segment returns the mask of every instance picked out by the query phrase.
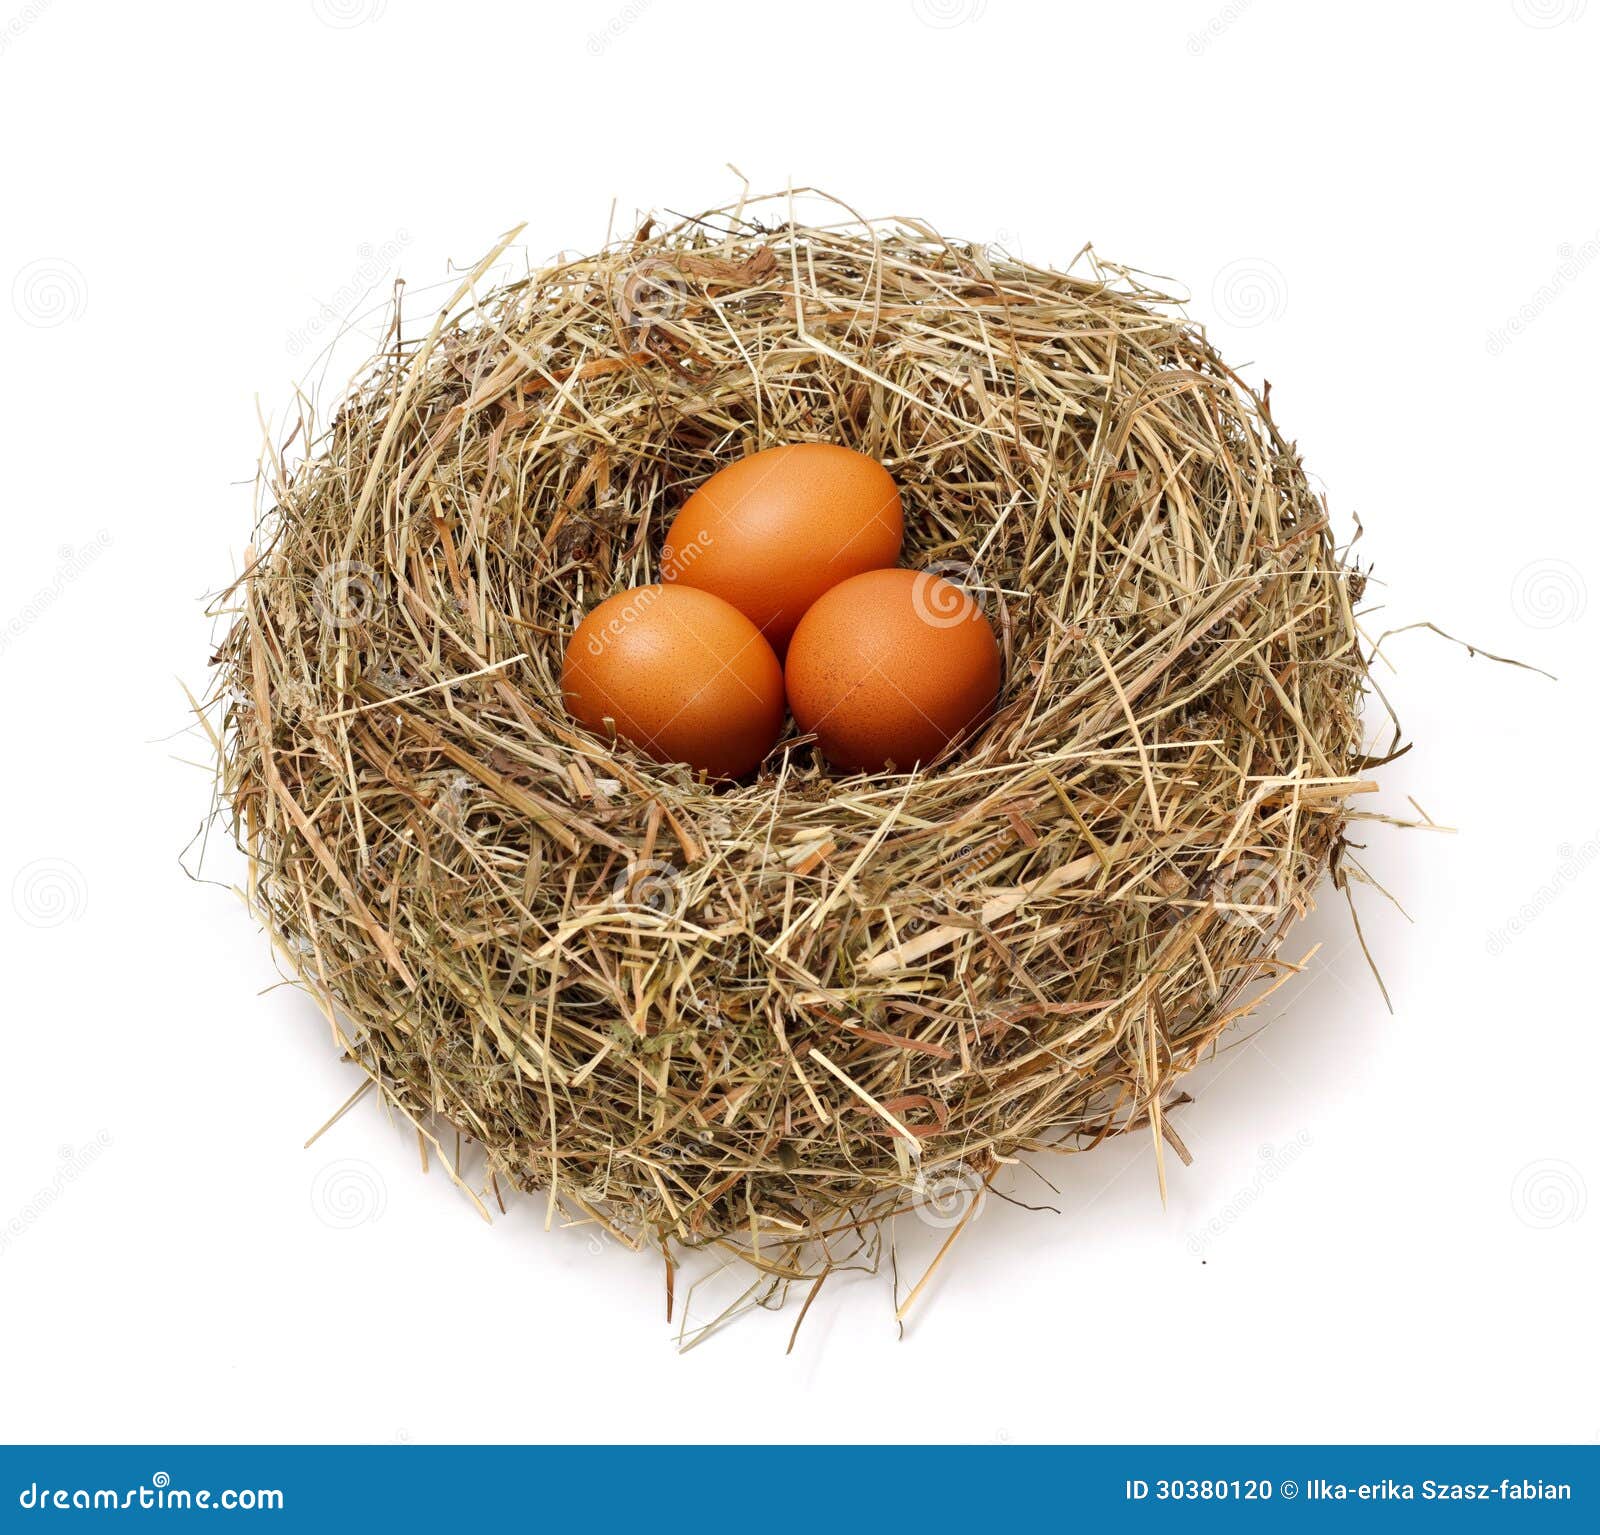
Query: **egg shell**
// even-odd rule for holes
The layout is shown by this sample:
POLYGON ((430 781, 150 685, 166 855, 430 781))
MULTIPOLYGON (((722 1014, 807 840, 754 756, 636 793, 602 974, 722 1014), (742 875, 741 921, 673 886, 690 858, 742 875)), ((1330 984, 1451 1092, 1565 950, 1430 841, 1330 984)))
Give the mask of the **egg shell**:
POLYGON ((661 580, 710 591, 730 602, 757 624, 781 656, 803 614, 829 588, 858 573, 895 564, 902 547, 904 524, 900 494, 892 477, 877 461, 837 444, 809 443, 775 447, 749 455, 718 471, 690 496, 668 530, 662 551, 661 580))
POLYGON ((607 717, 615 721, 617 734, 658 761, 687 763, 715 777, 736 778, 754 769, 776 741, 785 721, 782 671, 774 651, 751 621, 716 595, 690 587, 649 585, 618 593, 597 606, 582 620, 569 642, 564 659, 561 688, 568 713, 597 734, 608 737, 607 717))
POLYGON ((845 771, 880 771, 891 761, 902 772, 934 760, 954 738, 989 715, 1000 686, 1001 656, 994 632, 976 602, 958 586, 932 573, 886 568, 860 574, 831 588, 805 613, 788 650, 785 670, 788 701, 801 730, 814 733, 828 762, 845 771))

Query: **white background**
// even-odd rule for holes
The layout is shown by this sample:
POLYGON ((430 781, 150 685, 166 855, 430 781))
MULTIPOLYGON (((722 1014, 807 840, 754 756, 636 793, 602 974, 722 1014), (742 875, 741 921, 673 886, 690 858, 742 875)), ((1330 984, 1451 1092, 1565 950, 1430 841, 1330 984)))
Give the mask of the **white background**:
MULTIPOLYGON (((1206 0, 1135 7, 938 0, 788 6, 636 0, 554 6, 319 0, 264 7, 1 0, 0 414, 3 478, 0 932, 6 982, 0 1069, 0 1431, 6 1438, 190 1440, 1596 1440, 1596 936, 1600 823, 1595 797, 1596 365, 1600 302, 1594 82, 1600 67, 1600 7, 1570 0, 1322 7, 1206 0), (595 246, 645 208, 697 211, 738 193, 731 161, 761 190, 813 182, 871 213, 923 215, 949 233, 1063 264, 1083 245, 1186 284, 1192 312, 1272 396, 1345 529, 1360 515, 1384 627, 1423 620, 1560 677, 1500 667, 1420 632, 1391 642, 1385 683, 1417 748, 1383 774, 1385 807, 1409 815, 1408 795, 1457 834, 1373 830, 1364 860, 1410 916, 1363 889, 1360 911, 1396 1008, 1387 1013, 1333 891, 1292 942, 1324 947, 1251 1037, 1195 1076, 1178 1124, 1196 1158, 1160 1207, 1148 1140, 1131 1137, 1011 1185, 1038 1215, 991 1198, 898 1338, 888 1278, 832 1281, 786 1358, 793 1313, 753 1316, 683 1357, 665 1320, 660 1265, 577 1230, 545 1232, 533 1201, 488 1228, 371 1101, 301 1150, 355 1084, 308 1000, 275 984, 267 943, 227 890, 228 858, 194 884, 178 858, 206 811, 209 782, 177 681, 205 682, 205 597, 232 577, 249 530, 259 401, 273 420, 342 318, 401 269, 421 289, 525 219, 528 256, 595 246)), ((903 1272, 918 1273, 934 1235, 903 1221, 903 1272)))

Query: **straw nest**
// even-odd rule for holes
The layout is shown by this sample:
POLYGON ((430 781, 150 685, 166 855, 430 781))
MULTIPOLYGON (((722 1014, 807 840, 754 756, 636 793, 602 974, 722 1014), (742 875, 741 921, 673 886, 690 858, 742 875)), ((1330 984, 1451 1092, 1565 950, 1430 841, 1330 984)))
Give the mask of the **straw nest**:
POLYGON ((493 285, 490 257, 416 327, 401 318, 330 420, 264 460, 264 514, 219 653, 223 792, 251 866, 249 897, 351 1058, 485 1209, 509 1186, 540 1192, 551 1219, 593 1222, 640 1247, 724 1245, 755 1263, 766 1295, 878 1254, 886 1215, 916 1209, 954 1233, 1005 1163, 1136 1128, 1185 1155, 1165 1110, 1220 1032, 1293 969, 1276 951, 1326 872, 1341 880, 1349 795, 1362 788, 1360 576, 1335 549, 1324 508, 1270 414, 1170 300, 1085 251, 1070 275, 945 238, 914 219, 806 227, 782 203, 742 203, 493 285), (562 711, 559 676, 566 637, 601 598, 654 578, 663 531, 689 491, 740 453, 802 439, 844 443, 885 463, 903 489, 907 563, 952 576, 982 603, 1004 645, 1004 687, 997 713, 976 738, 924 772, 837 778, 792 727, 751 782, 712 784, 577 727, 562 711))

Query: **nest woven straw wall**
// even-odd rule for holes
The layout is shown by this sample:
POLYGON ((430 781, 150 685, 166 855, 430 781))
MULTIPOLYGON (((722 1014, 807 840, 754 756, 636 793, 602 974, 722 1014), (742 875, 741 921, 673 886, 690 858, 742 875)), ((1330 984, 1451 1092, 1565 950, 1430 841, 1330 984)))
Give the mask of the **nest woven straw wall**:
POLYGON ((1162 1109, 1222 1029, 1291 968, 1275 956, 1285 930, 1339 856, 1360 760, 1363 660, 1352 610, 1362 578, 1343 564, 1297 458, 1264 407, 1165 298, 1089 258, 1074 277, 951 240, 912 220, 804 228, 782 203, 726 209, 480 293, 488 259, 443 314, 400 325, 295 468, 269 457, 266 511, 219 658, 227 708, 223 789, 252 862, 251 898, 345 1049, 483 1205, 507 1185, 546 1192, 555 1219, 595 1220, 639 1245, 724 1243, 781 1285, 875 1250, 883 1216, 930 1203, 950 1225, 1006 1160, 1135 1128, 1183 1150, 1162 1109), (565 640, 586 611, 612 592, 654 579, 662 532, 689 491, 740 453, 800 439, 841 442, 883 461, 903 488, 907 563, 951 574, 982 603, 1004 644, 1005 682, 998 712, 974 740, 926 772, 839 779, 791 729, 752 782, 710 785, 573 725, 557 685, 565 640))

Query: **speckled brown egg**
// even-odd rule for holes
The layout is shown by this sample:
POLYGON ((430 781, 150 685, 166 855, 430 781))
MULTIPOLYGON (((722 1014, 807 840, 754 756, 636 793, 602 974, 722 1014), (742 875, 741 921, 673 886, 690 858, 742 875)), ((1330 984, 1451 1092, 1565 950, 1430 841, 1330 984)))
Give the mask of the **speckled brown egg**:
POLYGON ((880 771, 890 763, 902 771, 933 761, 960 733, 983 722, 992 708, 1000 685, 1001 656, 993 630, 973 599, 960 587, 934 574, 902 569, 883 569, 862 573, 831 588, 804 615, 789 646, 785 667, 787 697, 800 729, 814 733, 827 760, 843 771, 880 771))
POLYGON ((863 571, 895 565, 902 545, 904 522, 899 490, 884 466, 869 457, 835 444, 811 443, 775 447, 744 457, 714 474, 685 503, 665 536, 661 566, 661 580, 713 592, 750 617, 781 656, 803 614, 826 590, 863 571))
POLYGON ((598 735, 610 736, 612 720, 617 734, 660 762, 686 762, 714 777, 737 778, 754 769, 774 744, 784 724, 783 672, 771 647, 750 619, 714 594, 686 586, 649 585, 624 591, 599 604, 581 622, 568 644, 561 677, 567 712, 598 735))

